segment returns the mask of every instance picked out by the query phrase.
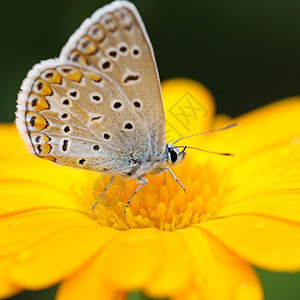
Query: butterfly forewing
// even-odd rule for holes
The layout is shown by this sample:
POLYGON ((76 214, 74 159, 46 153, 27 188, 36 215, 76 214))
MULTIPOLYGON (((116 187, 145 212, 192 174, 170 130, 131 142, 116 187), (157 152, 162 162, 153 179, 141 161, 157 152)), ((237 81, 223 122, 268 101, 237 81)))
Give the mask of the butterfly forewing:
POLYGON ((70 39, 58 59, 45 61, 33 68, 22 86, 18 101, 17 124, 29 147, 37 156, 70 166, 112 173, 129 169, 133 158, 144 158, 148 155, 161 155, 165 147, 165 122, 158 75, 151 45, 138 13, 133 5, 123 1, 114 3, 99 10, 89 19, 85 21, 79 29, 70 39))
POLYGON ((118 1, 95 12, 91 19, 86 20, 78 30, 71 38, 60 55, 76 64, 94 68, 106 74, 118 84, 125 93, 137 113, 145 123, 149 133, 151 143, 150 147, 154 155, 159 155, 164 151, 165 145, 165 118, 158 73, 152 47, 148 36, 138 12, 131 3, 118 1))

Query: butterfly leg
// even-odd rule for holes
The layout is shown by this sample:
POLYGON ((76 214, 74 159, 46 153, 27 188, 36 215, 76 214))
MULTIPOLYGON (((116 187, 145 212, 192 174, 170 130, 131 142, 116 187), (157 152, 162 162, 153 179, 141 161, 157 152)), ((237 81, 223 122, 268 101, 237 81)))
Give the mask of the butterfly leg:
POLYGON ((169 172, 176 181, 181 187, 184 191, 186 193, 185 187, 183 185, 177 178, 173 172, 172 172, 167 166, 164 170, 170 171, 169 172))
POLYGON ((120 173, 119 171, 117 174, 113 176, 103 192, 96 202, 94 204, 92 208, 92 212, 93 211, 95 207, 102 198, 108 189, 116 178, 120 173))
POLYGON ((145 178, 140 176, 138 179, 138 182, 142 181, 143 182, 134 192, 127 202, 124 210, 124 212, 125 214, 128 207, 131 200, 138 191, 148 183, 148 180, 145 178))

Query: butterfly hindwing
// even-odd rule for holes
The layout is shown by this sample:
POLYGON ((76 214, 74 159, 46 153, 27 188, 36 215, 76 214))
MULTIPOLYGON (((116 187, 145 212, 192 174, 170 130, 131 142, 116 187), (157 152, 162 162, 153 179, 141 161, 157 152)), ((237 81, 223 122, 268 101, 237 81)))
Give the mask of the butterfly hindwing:
POLYGON ((18 109, 18 119, 17 123, 27 137, 26 141, 33 153, 40 157, 48 159, 65 165, 105 172, 113 172, 126 169, 131 158, 130 153, 135 153, 135 144, 128 144, 128 139, 134 140, 136 136, 140 137, 139 151, 147 153, 148 143, 148 137, 144 135, 146 129, 144 124, 140 118, 134 117, 135 112, 122 90, 115 86, 106 75, 70 65, 60 65, 59 60, 48 60, 35 67, 24 84, 24 88, 21 94, 18 109))

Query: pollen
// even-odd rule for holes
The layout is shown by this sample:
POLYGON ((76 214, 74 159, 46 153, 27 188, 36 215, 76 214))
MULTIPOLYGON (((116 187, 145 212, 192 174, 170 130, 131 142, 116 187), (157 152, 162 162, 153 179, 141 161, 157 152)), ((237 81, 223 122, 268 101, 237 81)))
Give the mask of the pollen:
MULTIPOLYGON (((124 210, 126 203, 135 190, 140 185, 133 180, 126 180, 119 176, 109 188, 92 213, 101 226, 111 227, 120 231, 136 228, 155 228, 165 231, 172 231, 186 227, 213 219, 218 211, 224 204, 229 189, 228 178, 225 174, 218 174, 211 163, 203 165, 199 165, 187 164, 193 168, 189 170, 185 168, 183 163, 173 170, 178 178, 186 188, 186 194, 174 179, 166 173, 166 181, 164 175, 146 175, 149 182, 145 187, 138 191, 131 201, 128 208, 124 214, 124 210)), ((101 177, 95 182, 94 189, 94 200, 96 201, 102 193, 110 179, 101 177)), ((89 203, 90 209, 93 204, 89 203)))

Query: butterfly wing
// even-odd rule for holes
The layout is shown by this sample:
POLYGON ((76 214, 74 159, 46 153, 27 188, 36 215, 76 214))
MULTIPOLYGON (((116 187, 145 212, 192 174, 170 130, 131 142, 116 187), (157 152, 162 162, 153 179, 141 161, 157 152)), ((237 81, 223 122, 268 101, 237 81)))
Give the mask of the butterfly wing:
POLYGON ((161 93, 160 83, 153 50, 150 40, 146 31, 142 20, 134 5, 125 1, 116 1, 95 12, 91 18, 86 20, 70 39, 61 52, 62 57, 78 65, 91 67, 101 71, 106 74, 119 84, 138 114, 145 124, 149 133, 151 143, 149 151, 152 151, 152 155, 157 156, 161 155, 164 151, 166 145, 165 128, 165 116, 161 93))
MULTIPOLYGON (((48 159, 64 165, 111 173, 129 168, 132 159, 131 154, 136 152, 134 143, 128 143, 127 139, 132 139, 136 136, 144 136, 146 129, 141 119, 134 117, 135 112, 125 95, 105 74, 99 74, 84 68, 80 68, 69 65, 61 65, 59 60, 48 60, 34 67, 23 85, 19 100, 17 115, 17 124, 20 131, 25 137, 26 142, 33 153, 40 157, 48 159)), ((147 150, 147 138, 141 140, 141 144, 139 148, 140 155, 147 150)))
POLYGON ((159 83, 152 50, 138 15, 133 5, 125 2, 116 2, 97 11, 91 19, 87 19, 69 41, 58 59, 45 61, 35 66, 29 73, 22 86, 18 100, 17 125, 31 151, 38 156, 66 165, 98 171, 107 172, 125 171, 131 168, 135 158, 143 158, 152 151, 161 153, 165 147, 164 134, 165 136, 163 107, 161 99, 159 83), (118 29, 113 29, 105 19, 111 20, 112 16, 119 16, 118 23, 118 29), (159 130, 154 130, 159 120, 163 123, 159 130), (100 34, 105 34, 104 40, 99 39, 100 34), (101 27, 102 32, 94 30, 101 27), (116 51, 116 56, 112 55, 112 51, 116 51), (124 32, 129 28, 130 34, 124 32), (149 81, 149 88, 145 83, 149 81), (125 46, 128 50, 122 51, 125 46), (139 53, 135 55, 137 48, 139 53))

